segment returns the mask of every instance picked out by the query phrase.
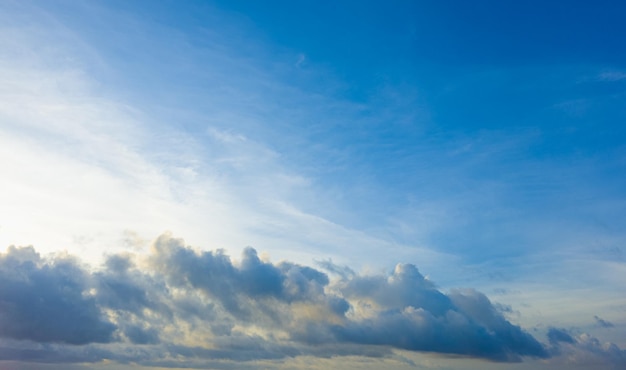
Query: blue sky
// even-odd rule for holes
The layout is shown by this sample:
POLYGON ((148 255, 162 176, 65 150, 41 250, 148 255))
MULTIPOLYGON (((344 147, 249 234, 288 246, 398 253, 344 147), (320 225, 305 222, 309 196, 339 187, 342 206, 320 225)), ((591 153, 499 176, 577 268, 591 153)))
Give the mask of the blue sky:
POLYGON ((1 1, 0 8, 0 202, 1 293, 0 362, 13 368, 124 367, 190 367, 314 368, 318 367, 459 368, 620 368, 626 360, 625 300, 626 174, 626 68, 624 6, 616 1, 577 2, 417 1, 374 2, 250 1, 1 1), (71 309, 82 310, 90 332, 55 324, 71 309), (50 308, 27 305, 49 289, 68 298, 51 297, 50 308), (446 339, 454 336, 480 344, 472 349, 446 339), (223 269, 209 275, 215 263, 223 269))

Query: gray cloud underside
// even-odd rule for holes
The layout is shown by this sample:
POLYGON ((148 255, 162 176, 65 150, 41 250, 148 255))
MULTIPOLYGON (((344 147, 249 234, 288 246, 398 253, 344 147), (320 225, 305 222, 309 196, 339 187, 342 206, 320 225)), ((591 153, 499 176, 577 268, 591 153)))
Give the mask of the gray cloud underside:
MULTIPOLYGON (((253 248, 247 248, 237 263, 220 251, 202 252, 186 246, 182 240, 163 234, 153 244, 150 254, 146 256, 124 254, 110 255, 99 269, 93 270, 68 254, 43 258, 31 247, 9 249, 0 259, 0 360, 52 363, 87 363, 105 360, 165 367, 224 367, 252 360, 276 360, 303 355, 322 357, 355 355, 373 357, 393 356, 393 348, 475 357, 496 361, 519 361, 523 357, 546 358, 558 353, 561 347, 584 343, 558 328, 548 332, 549 345, 542 344, 518 326, 510 323, 486 296, 474 290, 457 290, 446 294, 440 291, 411 264, 399 264, 391 275, 361 275, 327 261, 319 263, 333 278, 317 269, 288 262, 272 263, 260 260, 253 248)), ((589 347, 589 338, 584 345, 598 353, 603 350, 615 357, 625 354, 618 347, 589 347)))
POLYGON ((550 328, 547 335, 551 346, 549 350, 552 356, 560 356, 567 359, 571 364, 587 365, 587 368, 599 368, 622 369, 626 368, 626 350, 622 350, 616 345, 612 343, 602 343, 596 338, 586 333, 580 333, 576 334, 566 329, 558 328, 550 328))

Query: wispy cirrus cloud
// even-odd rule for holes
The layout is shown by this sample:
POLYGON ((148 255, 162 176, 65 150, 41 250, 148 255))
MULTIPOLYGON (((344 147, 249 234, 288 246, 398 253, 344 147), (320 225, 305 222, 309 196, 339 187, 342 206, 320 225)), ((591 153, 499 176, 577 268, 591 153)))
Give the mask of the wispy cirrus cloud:
MULTIPOLYGON (((116 242, 130 232, 141 238, 168 230, 180 231, 196 242, 209 242, 213 246, 254 246, 283 249, 285 255, 310 260, 318 248, 333 253, 341 249, 350 250, 355 239, 373 253, 381 247, 400 249, 404 248, 317 215, 310 199, 318 197, 306 172, 298 171, 292 159, 269 141, 268 137, 280 135, 298 145, 297 134, 285 124, 285 112, 274 115, 275 130, 268 133, 260 129, 284 98, 306 100, 308 95, 273 80, 263 69, 244 64, 245 58, 226 48, 227 41, 214 34, 215 45, 207 45, 200 51, 192 48, 175 32, 159 29, 172 43, 171 48, 183 48, 202 60, 213 62, 206 69, 191 68, 184 81, 171 81, 168 72, 155 79, 171 87, 151 102, 135 100, 137 88, 128 85, 117 69, 125 61, 110 57, 98 36, 81 37, 57 17, 37 6, 14 4, 6 10, 24 17, 24 23, 6 22, 2 39, 3 53, 0 75, 3 81, 2 98, 2 170, 6 177, 0 197, 6 212, 0 222, 0 239, 4 245, 33 244, 50 251, 59 246, 97 261, 103 250, 123 245, 116 242), (189 94, 189 85, 195 76, 205 81, 219 78, 220 83, 198 88, 185 105, 168 97, 189 94), (258 90, 265 91, 277 101, 264 97, 258 90), (100 50, 92 45, 100 41, 100 50), (162 98, 171 103, 159 104, 162 98)), ((152 28, 140 21, 123 23, 135 37, 152 28)), ((80 8, 83 12, 104 11, 103 17, 112 20, 125 17, 124 13, 101 9, 80 8)), ((150 68, 165 68, 167 61, 155 61, 150 68)), ((123 37, 117 47, 133 49, 123 37)), ((436 253, 424 250, 424 254, 436 259, 436 253)), ((321 204, 332 205, 328 199, 319 199, 321 204)))
POLYGON ((620 81, 626 79, 626 73, 621 71, 606 71, 599 74, 598 79, 601 81, 611 82, 620 81))

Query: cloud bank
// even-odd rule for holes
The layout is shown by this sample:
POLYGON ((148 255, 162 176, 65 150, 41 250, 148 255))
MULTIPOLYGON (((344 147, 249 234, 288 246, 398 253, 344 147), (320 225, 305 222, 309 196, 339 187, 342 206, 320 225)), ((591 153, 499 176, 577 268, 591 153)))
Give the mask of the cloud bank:
POLYGON ((50 363, 93 363, 107 360, 123 364, 133 363, 149 366, 173 367, 236 364, 259 360, 278 360, 300 356, 326 357, 356 355, 370 357, 392 357, 395 350, 422 351, 451 355, 459 355, 501 362, 513 362, 528 358, 548 358, 567 346, 568 352, 583 346, 589 352, 610 354, 617 362, 625 353, 614 345, 603 347, 595 338, 581 337, 577 339, 562 329, 553 329, 548 333, 549 345, 542 344, 526 331, 507 320, 497 305, 480 292, 470 289, 442 292, 411 264, 398 264, 391 274, 365 275, 324 260, 318 269, 285 261, 274 263, 262 259, 253 248, 246 248, 239 259, 232 259, 222 251, 202 251, 185 245, 183 240, 164 234, 155 240, 148 255, 136 255, 124 253, 109 255, 100 267, 93 269, 67 253, 42 257, 33 247, 10 247, 0 257, 0 359, 50 363))

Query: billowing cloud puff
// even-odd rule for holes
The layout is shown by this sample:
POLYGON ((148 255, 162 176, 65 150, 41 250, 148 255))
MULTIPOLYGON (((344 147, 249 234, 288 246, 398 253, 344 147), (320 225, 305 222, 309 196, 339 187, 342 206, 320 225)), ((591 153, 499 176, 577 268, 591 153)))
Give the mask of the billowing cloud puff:
POLYGON ((399 264, 391 275, 361 275, 347 268, 335 266, 330 261, 319 263, 331 276, 320 270, 290 262, 273 263, 261 260, 254 249, 246 248, 238 261, 234 261, 222 251, 202 251, 186 246, 183 241, 166 234, 156 239, 148 255, 117 254, 108 256, 98 269, 92 270, 65 254, 43 258, 31 247, 21 248, 10 247, 0 258, 0 360, 28 360, 40 362, 93 362, 105 360, 159 366, 205 366, 212 361, 280 360, 287 357, 356 355, 373 357, 393 356, 393 349, 460 355, 499 361, 519 361, 524 356, 546 359, 558 347, 581 342, 566 332, 554 329, 548 333, 550 346, 545 346, 524 330, 508 321, 484 294, 473 290, 440 291, 411 264, 399 264))
POLYGON ((607 342, 603 343, 598 339, 587 333, 575 333, 566 329, 558 328, 550 328, 547 335, 551 345, 550 351, 555 355, 558 355, 561 362, 583 366, 587 368, 599 368, 622 369, 626 368, 626 351, 621 349, 613 343, 607 342))
POLYGON ((83 344, 95 342, 111 342, 115 326, 104 318, 94 296, 88 294, 90 275, 71 258, 62 256, 49 261, 42 260, 32 247, 22 248, 9 247, 7 253, 0 256, 0 335, 8 338, 38 342, 61 342, 71 344, 83 344))
POLYGON ((433 283, 424 278, 414 265, 400 263, 390 277, 363 277, 355 276, 340 283, 341 291, 350 301, 376 308, 362 319, 349 320, 345 325, 335 326, 334 331, 337 337, 343 340, 361 343, 388 345, 404 349, 476 356, 502 361, 519 361, 521 355, 540 357, 548 356, 543 346, 530 335, 506 320, 485 295, 474 290, 454 291, 447 295, 436 289, 433 283))

